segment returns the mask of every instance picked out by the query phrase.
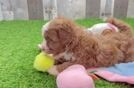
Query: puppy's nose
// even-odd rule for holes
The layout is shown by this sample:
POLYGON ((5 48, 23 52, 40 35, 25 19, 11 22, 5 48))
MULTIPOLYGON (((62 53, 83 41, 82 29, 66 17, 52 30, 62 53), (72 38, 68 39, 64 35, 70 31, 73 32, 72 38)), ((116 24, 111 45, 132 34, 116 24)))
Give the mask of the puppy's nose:
POLYGON ((48 54, 52 57, 53 57, 53 54, 48 54))

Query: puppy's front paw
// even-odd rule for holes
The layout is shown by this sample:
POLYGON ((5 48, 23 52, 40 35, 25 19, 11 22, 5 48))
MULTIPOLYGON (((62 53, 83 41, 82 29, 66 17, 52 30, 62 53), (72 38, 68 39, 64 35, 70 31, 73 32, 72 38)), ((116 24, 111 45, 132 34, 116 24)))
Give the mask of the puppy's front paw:
POLYGON ((52 75, 57 76, 59 73, 56 66, 51 67, 48 71, 48 73, 52 75))

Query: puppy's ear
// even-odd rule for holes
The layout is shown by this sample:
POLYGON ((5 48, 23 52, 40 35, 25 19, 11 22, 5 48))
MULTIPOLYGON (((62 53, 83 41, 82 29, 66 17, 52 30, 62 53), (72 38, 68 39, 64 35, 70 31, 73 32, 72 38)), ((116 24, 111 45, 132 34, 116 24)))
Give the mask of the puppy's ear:
POLYGON ((72 32, 74 31, 70 31, 73 29, 67 25, 63 24, 62 25, 58 25, 52 26, 49 27, 49 31, 45 31, 45 35, 44 33, 45 36, 43 37, 47 38, 49 36, 50 39, 57 40, 57 39, 62 40, 67 40, 71 38, 72 36, 72 32))
POLYGON ((73 31, 72 27, 68 26, 70 25, 62 24, 64 25, 59 25, 58 30, 59 35, 61 38, 65 38, 66 39, 65 37, 69 37, 69 34, 71 36, 73 31))
POLYGON ((57 34, 58 34, 60 40, 65 44, 66 44, 73 40, 75 37, 74 27, 72 25, 68 24, 61 24, 63 25, 59 25, 57 30, 57 34))

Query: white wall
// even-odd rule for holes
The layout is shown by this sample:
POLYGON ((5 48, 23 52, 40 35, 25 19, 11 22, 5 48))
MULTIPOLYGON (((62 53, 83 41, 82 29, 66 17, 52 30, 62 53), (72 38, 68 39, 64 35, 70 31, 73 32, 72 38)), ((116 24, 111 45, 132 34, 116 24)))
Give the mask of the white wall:
POLYGON ((129 1, 128 5, 129 3, 128 10, 127 17, 134 17, 134 0, 129 0, 129 1))
POLYGON ((13 10, 14 15, 14 19, 24 19, 24 20, 28 19, 28 9, 27 0, 11 0, 11 3, 13 10))
POLYGON ((1 3, 0 6, 1 4, 0 9, 0 17, 2 16, 4 17, 0 18, 0 19, 8 20, 19 19, 24 19, 22 20, 27 19, 28 19, 28 11, 27 4, 27 0, 0 0, 1 3))
MULTIPOLYGON (((40 3, 41 5, 43 4, 43 12, 44 18, 45 20, 50 18, 51 20, 53 17, 53 15, 57 16, 55 15, 57 14, 53 14, 56 10, 54 9, 57 9, 57 11, 58 16, 64 16, 73 19, 78 19, 85 18, 87 14, 88 9, 92 15, 95 15, 91 13, 95 10, 91 8, 86 9, 86 6, 90 6, 95 5, 97 4, 92 4, 92 2, 87 4, 86 3, 87 0, 57 0, 57 8, 55 6, 54 1, 56 0, 42 0, 43 3, 40 3)), ((0 0, 0 20, 4 19, 5 20, 21 19, 26 20, 30 18, 28 17, 32 15, 29 15, 30 11, 34 11, 28 9, 29 4, 34 6, 33 3, 37 3, 33 1, 37 1, 39 0, 34 0, 27 4, 28 0, 0 0)), ((116 0, 101 0, 100 6, 101 5, 100 9, 101 11, 99 12, 98 7, 96 11, 97 12, 100 13, 100 18, 101 17, 103 18, 102 14, 103 12, 105 16, 106 14, 104 13, 110 13, 110 16, 112 16, 114 11, 112 11, 117 9, 113 9, 114 3, 114 1, 118 1, 116 0), (108 4, 105 4, 106 3, 108 4)), ((127 17, 134 17, 134 0, 129 0, 128 10, 127 13, 127 17)), ((40 8, 39 9, 37 5, 38 10, 34 9, 37 7, 33 8, 35 11, 35 13, 41 11, 42 7, 40 8)), ((116 11, 115 13, 117 14, 122 12, 124 11, 116 11)), ((120 4, 122 2, 119 2, 115 4, 120 4)), ((99 3, 99 0, 96 0, 96 2, 98 1, 99 3)), ((117 8, 118 5, 116 5, 117 8)), ((38 16, 37 14, 36 18, 38 16)), ((43 19, 43 17, 40 18, 43 19)), ((97 16, 99 17, 98 14, 97 16)), ((94 6, 93 8, 95 8, 94 6)), ((126 9, 125 7, 124 9, 126 9)), ((90 15, 89 13, 88 15, 90 15)))
POLYGON ((3 17, 1 9, 1 2, 0 4, 0 21, 3 20, 3 17))
POLYGON ((5 20, 13 20, 14 18, 13 7, 12 9, 11 1, 9 0, 1 0, 1 9, 4 21, 5 20))
POLYGON ((54 8, 53 1, 55 0, 43 0, 43 8, 44 20, 47 20, 52 19, 52 9, 54 8))
POLYGON ((85 13, 86 7, 86 0, 57 0, 57 5, 58 3, 57 7, 58 5, 58 15, 68 17, 73 19, 84 18, 85 18, 85 15, 86 11, 85 13))
POLYGON ((102 18, 109 17, 113 16, 114 2, 114 0, 101 0, 101 6, 100 17, 102 18))

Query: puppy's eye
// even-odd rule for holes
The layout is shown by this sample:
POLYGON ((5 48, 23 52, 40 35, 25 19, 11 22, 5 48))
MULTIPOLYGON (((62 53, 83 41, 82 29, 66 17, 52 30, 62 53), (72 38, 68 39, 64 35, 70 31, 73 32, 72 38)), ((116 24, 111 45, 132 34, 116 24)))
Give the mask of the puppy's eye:
POLYGON ((50 37, 46 36, 45 35, 45 39, 48 40, 53 41, 50 37))
POLYGON ((47 37, 46 41, 47 40, 48 40, 54 43, 60 42, 55 38, 47 37))
POLYGON ((48 39, 48 36, 44 35, 45 39, 48 39))

